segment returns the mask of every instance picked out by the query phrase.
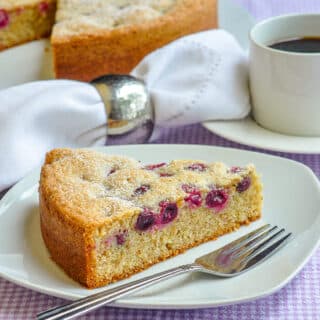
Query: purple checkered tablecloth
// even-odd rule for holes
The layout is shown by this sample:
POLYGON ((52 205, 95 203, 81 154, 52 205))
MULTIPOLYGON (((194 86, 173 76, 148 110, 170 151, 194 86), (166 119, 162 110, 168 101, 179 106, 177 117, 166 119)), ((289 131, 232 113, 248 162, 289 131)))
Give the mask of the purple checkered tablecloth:
MULTIPOLYGON (((265 319, 320 320, 320 250, 318 250, 299 274, 284 288, 271 296, 247 303, 209 309, 195 310, 141 310, 105 307, 80 318, 81 319, 95 319, 99 320, 106 319, 110 320, 119 319, 137 320, 154 319, 165 319, 170 320, 191 319, 248 320, 265 319)), ((52 297, 23 288, 0 278, 0 320, 19 319, 33 319, 37 313, 65 302, 64 300, 52 297)), ((274 15, 292 12, 320 12, 320 0, 234 0, 244 6, 259 20, 274 15)), ((251 148, 228 141, 211 133, 198 124, 180 128, 164 130, 156 143, 187 143, 213 145, 253 150, 251 148)), ((302 162, 310 167, 319 177, 320 173, 320 155, 304 155, 273 152, 274 154, 302 162)), ((261 152, 272 153, 265 150, 257 150, 261 152)))

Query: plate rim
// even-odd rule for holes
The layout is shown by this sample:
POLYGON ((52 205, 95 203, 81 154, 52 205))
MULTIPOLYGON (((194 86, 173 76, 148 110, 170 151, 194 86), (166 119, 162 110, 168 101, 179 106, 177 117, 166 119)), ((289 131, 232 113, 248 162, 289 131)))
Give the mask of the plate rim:
MULTIPOLYGON (((167 302, 160 302, 156 304, 148 303, 146 304, 140 301, 132 302, 125 299, 109 304, 111 306, 116 307, 140 309, 165 309, 169 310, 176 309, 201 309, 243 303, 256 300, 270 295, 276 292, 282 288, 294 278, 302 269, 320 245, 320 233, 317 241, 310 247, 307 255, 300 262, 298 268, 276 286, 259 294, 250 295, 237 299, 225 299, 221 302, 206 302, 186 305, 167 302)), ((237 153, 254 154, 259 157, 263 158, 276 159, 276 161, 290 162, 294 165, 300 166, 314 183, 320 192, 320 183, 316 175, 309 167, 302 163, 297 161, 279 156, 271 155, 255 151, 245 150, 234 148, 207 145, 191 144, 140 144, 135 145, 109 146, 88 148, 90 149, 105 152, 110 148, 114 150, 128 148, 133 149, 144 148, 148 149, 157 148, 188 148, 192 149, 197 148, 208 148, 213 150, 225 151, 233 153, 237 153)), ((5 279, 18 285, 41 293, 69 300, 73 300, 84 296, 72 293, 72 296, 60 292, 55 289, 48 289, 48 287, 41 286, 34 284, 28 280, 19 281, 12 276, 3 272, 0 264, 0 276, 5 279)), ((4 196, 0 201, 0 209, 5 201, 9 201, 11 197, 15 198, 14 193, 19 192, 28 187, 36 186, 32 182, 39 173, 41 167, 37 167, 29 173, 12 187, 4 196)), ((0 211, 0 219, 3 212, 7 210, 0 211)))
MULTIPOLYGON (((249 115, 243 119, 237 120, 219 120, 205 121, 200 124, 209 131, 227 140, 247 146, 256 148, 260 150, 265 150, 277 152, 297 154, 306 154, 315 155, 320 154, 320 137, 308 137, 288 135, 280 133, 275 132, 262 127, 249 115), (230 131, 226 129, 219 129, 215 128, 214 124, 223 124, 228 126, 228 129, 232 127, 239 126, 243 128, 247 128, 252 123, 257 131, 258 130, 263 133, 265 131, 272 134, 276 138, 280 136, 283 138, 295 139, 301 141, 301 139, 311 141, 315 141, 319 143, 319 147, 312 150, 310 149, 301 148, 287 147, 283 145, 280 147, 275 146, 263 145, 263 141, 260 139, 256 140, 256 142, 249 141, 245 141, 236 134, 230 134, 230 131)), ((294 141, 289 145, 294 145, 294 141)))

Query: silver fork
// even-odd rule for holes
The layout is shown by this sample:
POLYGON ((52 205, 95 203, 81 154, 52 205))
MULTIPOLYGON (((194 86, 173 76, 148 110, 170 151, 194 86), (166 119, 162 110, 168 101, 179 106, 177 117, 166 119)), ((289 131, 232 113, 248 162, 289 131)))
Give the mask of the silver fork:
POLYGON ((276 226, 272 227, 269 223, 261 227, 210 253, 196 259, 194 263, 184 265, 131 282, 78 300, 43 312, 37 315, 37 320, 46 320, 71 319, 100 307, 115 300, 157 283, 175 276, 190 272, 202 272, 221 277, 231 277, 236 276, 252 268, 260 263, 270 256, 286 244, 292 233, 285 233, 285 229, 281 229, 276 226))

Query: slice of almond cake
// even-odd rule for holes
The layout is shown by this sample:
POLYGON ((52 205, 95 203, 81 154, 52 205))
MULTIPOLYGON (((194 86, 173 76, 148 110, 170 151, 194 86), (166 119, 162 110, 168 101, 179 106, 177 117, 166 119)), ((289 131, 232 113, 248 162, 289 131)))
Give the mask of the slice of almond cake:
POLYGON ((49 36, 54 22, 56 7, 56 0, 0 0, 0 50, 2 50, 25 42, 34 40, 49 36))
POLYGON ((86 150, 56 149, 47 154, 46 161, 42 169, 39 189, 40 197, 40 210, 42 235, 53 260, 64 269, 67 274, 77 281, 90 288, 101 286, 129 276, 158 262, 176 255, 190 248, 234 230, 259 218, 261 214, 262 198, 262 188, 260 180, 253 165, 242 167, 230 167, 218 162, 209 163, 199 160, 175 160, 171 162, 145 165, 133 159, 86 150))

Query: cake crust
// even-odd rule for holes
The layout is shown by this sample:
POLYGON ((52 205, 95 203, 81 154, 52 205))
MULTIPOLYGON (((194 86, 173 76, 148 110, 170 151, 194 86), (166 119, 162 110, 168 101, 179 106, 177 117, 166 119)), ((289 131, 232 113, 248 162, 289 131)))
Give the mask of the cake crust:
POLYGON ((129 25, 107 30, 96 30, 93 32, 84 33, 77 35, 63 35, 53 32, 51 41, 53 49, 55 72, 57 78, 66 78, 78 80, 89 81, 101 75, 116 73, 117 74, 127 74, 141 61, 144 56, 158 48, 176 39, 185 35, 217 27, 217 13, 216 0, 183 0, 178 2, 171 10, 158 18, 146 21, 142 23, 129 25))

